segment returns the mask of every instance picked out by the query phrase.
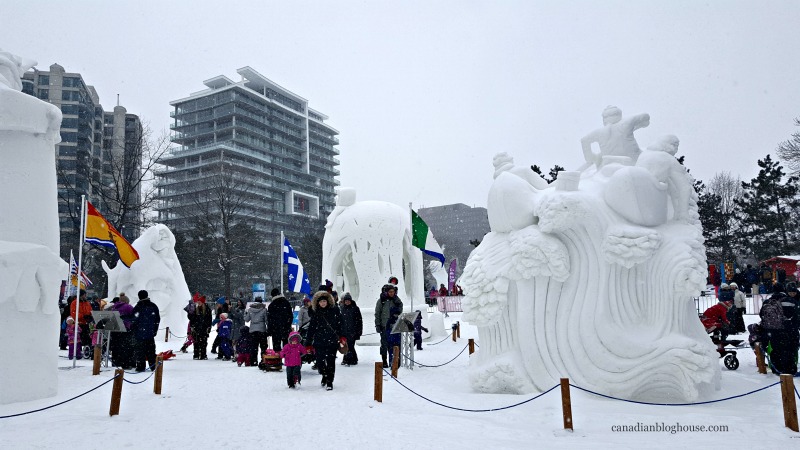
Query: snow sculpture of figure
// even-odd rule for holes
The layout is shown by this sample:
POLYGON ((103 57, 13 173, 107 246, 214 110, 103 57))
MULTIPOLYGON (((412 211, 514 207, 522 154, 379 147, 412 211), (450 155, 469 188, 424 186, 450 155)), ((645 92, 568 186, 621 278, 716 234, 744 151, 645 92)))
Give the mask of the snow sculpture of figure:
MULTIPOLYGON (((404 303, 405 310, 410 311, 412 302, 415 309, 424 306, 424 277, 421 253, 411 245, 411 223, 409 210, 388 202, 374 201, 357 202, 355 189, 343 187, 337 190, 337 206, 328 218, 323 243, 322 277, 333 281, 335 289, 341 294, 349 291, 361 310, 365 327, 373 325, 374 307, 383 287, 392 275, 399 279, 397 294, 404 303)), ((380 339, 378 335, 363 336, 360 343, 376 343, 380 339)))
POLYGON ((0 341, 13 344, 0 346, 0 404, 34 400, 57 394, 57 348, 52 344, 57 341, 59 326, 58 296, 60 281, 66 278, 68 266, 59 256, 60 251, 55 156, 55 146, 60 140, 61 113, 57 107, 21 92, 21 75, 36 63, 0 50, 0 176, 0 185, 6 194, 0 197, 0 341))
POLYGON ((603 163, 603 156, 622 157, 630 158, 631 163, 635 163, 641 151, 633 134, 635 130, 649 126, 649 114, 641 114, 622 120, 622 111, 615 106, 607 106, 602 114, 604 127, 593 131, 580 139, 586 164, 580 170, 589 167, 592 163, 599 168, 603 163), (600 149, 599 153, 593 153, 591 147, 592 143, 597 143, 600 149))
POLYGON ((129 269, 119 262, 111 270, 103 260, 102 265, 108 276, 108 298, 116 296, 123 292, 135 303, 137 292, 143 289, 147 290, 152 301, 159 307, 161 319, 160 328, 169 327, 171 332, 183 335, 187 327, 187 318, 183 309, 191 296, 179 261, 175 251, 175 237, 166 225, 157 224, 148 228, 132 244, 141 258, 134 262, 129 269))
POLYGON ((634 168, 613 161, 583 179, 577 172, 561 172, 555 187, 537 188, 527 175, 524 179, 505 153, 495 157, 495 178, 489 193, 488 209, 491 231, 471 254, 461 279, 465 294, 463 319, 479 327, 481 349, 470 361, 470 380, 476 391, 526 393, 548 389, 565 376, 578 385, 610 395, 649 401, 692 401, 708 394, 719 384, 718 355, 698 320, 692 297, 705 283, 705 252, 696 201, 688 174, 671 155, 678 141, 672 137, 647 150, 634 168), (640 196, 625 203, 610 203, 609 192, 622 186, 640 196), (664 211, 646 210, 656 204, 664 211), (669 196, 674 210, 668 214, 669 196))

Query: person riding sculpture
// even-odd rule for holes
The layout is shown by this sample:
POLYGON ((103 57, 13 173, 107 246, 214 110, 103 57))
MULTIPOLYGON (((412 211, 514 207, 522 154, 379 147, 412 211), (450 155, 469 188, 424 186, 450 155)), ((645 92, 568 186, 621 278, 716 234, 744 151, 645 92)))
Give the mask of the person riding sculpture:
POLYGON ((602 113, 604 127, 589 133, 581 139, 583 153, 586 163, 578 170, 581 171, 593 164, 599 168, 602 164, 602 157, 607 156, 621 156, 630 158, 630 164, 635 163, 641 151, 633 134, 637 129, 643 128, 649 125, 650 118, 649 114, 644 113, 622 120, 622 110, 615 106, 607 106, 602 113), (597 143, 599 147, 599 153, 592 152, 592 143, 597 143))

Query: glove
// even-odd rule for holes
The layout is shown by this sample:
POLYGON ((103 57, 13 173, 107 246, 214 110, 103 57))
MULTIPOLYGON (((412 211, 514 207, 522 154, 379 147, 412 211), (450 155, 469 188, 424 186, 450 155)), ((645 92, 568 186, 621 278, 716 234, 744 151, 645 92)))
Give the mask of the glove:
POLYGON ((307 353, 312 354, 314 351, 313 347, 309 345, 306 345, 305 348, 307 352, 307 353))
POLYGON ((339 343, 342 344, 346 344, 347 342, 347 341, 346 337, 340 337, 339 339, 339 343))

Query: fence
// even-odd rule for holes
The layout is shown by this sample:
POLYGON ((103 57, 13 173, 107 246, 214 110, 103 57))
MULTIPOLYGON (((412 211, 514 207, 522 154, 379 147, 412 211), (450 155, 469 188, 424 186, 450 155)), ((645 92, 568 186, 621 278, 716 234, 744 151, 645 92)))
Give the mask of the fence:
MULTIPOLYGON (((746 308, 745 314, 758 314, 763 303, 771 294, 756 294, 753 296, 747 295, 746 298, 745 308, 746 308)), ((695 305, 699 315, 702 314, 705 310, 714 305, 719 301, 717 297, 713 295, 704 295, 694 298, 695 305)))

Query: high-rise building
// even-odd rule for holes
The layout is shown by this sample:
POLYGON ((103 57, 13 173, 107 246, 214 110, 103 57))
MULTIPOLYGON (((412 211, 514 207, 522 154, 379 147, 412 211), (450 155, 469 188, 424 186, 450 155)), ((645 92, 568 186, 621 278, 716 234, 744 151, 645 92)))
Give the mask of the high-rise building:
POLYGON ((86 84, 81 74, 66 72, 62 65, 52 64, 49 71, 32 70, 25 73, 22 79, 24 92, 55 105, 62 111, 61 141, 56 148, 59 213, 62 257, 68 257, 70 250, 76 250, 79 243, 81 195, 85 195, 112 223, 116 224, 127 239, 132 240, 139 236, 141 223, 140 192, 138 180, 141 169, 142 147, 142 126, 138 116, 127 113, 124 107, 118 106, 111 112, 104 112, 95 88, 86 84), (123 210, 127 211, 128 218, 120 218, 118 213, 123 210), (127 193, 120 195, 122 189, 129 189, 127 193), (120 202, 125 202, 126 208, 120 207, 120 202))
POLYGON ((426 208, 419 208, 418 213, 429 227, 435 239, 443 248, 447 261, 445 265, 447 268, 452 258, 457 258, 458 276, 462 272, 470 253, 475 247, 471 242, 481 241, 484 235, 490 231, 487 209, 482 207, 472 207, 460 203, 426 208))
POLYGON ((222 75, 204 81, 206 89, 170 103, 173 107, 172 142, 179 145, 158 161, 167 168, 157 173, 158 221, 175 230, 184 230, 192 225, 188 219, 200 208, 208 212, 220 207, 207 195, 210 190, 224 188, 216 185, 225 173, 229 185, 223 187, 241 202, 236 213, 277 248, 277 235, 283 230, 289 238, 299 238, 307 232, 321 233, 324 221, 335 206, 334 187, 338 184, 337 131, 325 122, 329 117, 308 107, 308 100, 268 79, 250 67, 237 69, 242 81, 235 82, 222 75))

